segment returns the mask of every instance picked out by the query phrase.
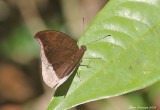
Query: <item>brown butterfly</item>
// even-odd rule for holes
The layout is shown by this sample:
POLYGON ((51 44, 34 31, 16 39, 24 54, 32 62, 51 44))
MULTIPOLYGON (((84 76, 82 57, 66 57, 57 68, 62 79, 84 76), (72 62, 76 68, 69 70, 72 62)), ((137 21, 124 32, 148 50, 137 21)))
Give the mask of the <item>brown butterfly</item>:
POLYGON ((34 37, 36 39, 37 39, 40 45, 41 56, 42 66, 42 74, 44 82, 51 88, 60 86, 63 82, 65 82, 68 78, 73 72, 78 65, 86 50, 87 49, 85 45, 82 45, 80 49, 78 47, 76 43, 70 37, 63 33, 57 31, 45 30, 37 33, 34 37))

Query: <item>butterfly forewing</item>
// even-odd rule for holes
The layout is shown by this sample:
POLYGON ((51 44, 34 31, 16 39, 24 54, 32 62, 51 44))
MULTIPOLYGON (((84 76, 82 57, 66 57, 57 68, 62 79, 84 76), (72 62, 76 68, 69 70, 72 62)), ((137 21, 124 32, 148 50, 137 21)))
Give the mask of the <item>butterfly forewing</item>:
POLYGON ((38 33, 34 36, 39 39, 42 43, 46 57, 49 63, 52 64, 54 70, 55 70, 63 64, 66 60, 67 59, 68 59, 79 49, 77 45, 71 38, 64 34, 60 32, 54 31, 42 31, 38 33))

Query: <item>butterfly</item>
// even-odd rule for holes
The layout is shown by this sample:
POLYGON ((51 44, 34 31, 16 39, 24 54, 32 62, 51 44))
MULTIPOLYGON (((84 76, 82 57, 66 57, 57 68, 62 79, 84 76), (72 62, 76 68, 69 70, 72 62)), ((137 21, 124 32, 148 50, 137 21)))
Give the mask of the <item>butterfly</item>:
POLYGON ((83 45, 79 48, 75 41, 73 40, 67 35, 63 33, 57 31, 47 30, 43 30, 45 31, 41 31, 36 34, 35 34, 34 38, 37 39, 40 45, 41 58, 42 68, 42 74, 44 82, 50 87, 52 88, 57 87, 64 83, 66 81, 76 68, 81 60, 84 54, 87 49, 85 45, 83 45))

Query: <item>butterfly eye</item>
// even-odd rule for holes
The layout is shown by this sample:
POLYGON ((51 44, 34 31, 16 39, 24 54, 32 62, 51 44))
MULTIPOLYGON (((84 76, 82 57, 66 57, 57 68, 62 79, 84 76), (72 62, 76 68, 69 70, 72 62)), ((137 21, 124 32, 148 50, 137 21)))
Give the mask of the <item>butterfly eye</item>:
POLYGON ((87 49, 85 45, 82 45, 81 48, 83 51, 86 51, 87 49))

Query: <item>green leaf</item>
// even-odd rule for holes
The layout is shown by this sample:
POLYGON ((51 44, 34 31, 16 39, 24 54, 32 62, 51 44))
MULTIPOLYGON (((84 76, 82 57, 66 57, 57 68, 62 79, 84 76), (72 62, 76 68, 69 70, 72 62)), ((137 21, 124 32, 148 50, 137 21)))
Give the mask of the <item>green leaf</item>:
MULTIPOLYGON (((87 46, 87 50, 78 69, 80 73, 80 78, 76 76, 72 75, 70 79, 61 86, 57 90, 47 110, 60 110, 67 109, 80 104, 100 99, 107 98, 123 94, 140 89, 144 88, 160 80, 160 41, 160 1, 156 0, 111 0, 101 11, 90 25, 85 32, 85 44, 95 41, 108 35, 112 35, 93 43, 87 46), (89 63, 89 67, 80 65, 87 64, 89 63), (89 57, 89 61, 83 60, 89 57)), ((82 37, 79 42, 80 47, 83 43, 84 37, 82 37)))
POLYGON ((33 59, 37 57, 38 55, 39 57, 39 51, 38 47, 39 49, 37 42, 35 41, 25 25, 24 24, 20 24, 22 25, 19 25, 13 29, 6 40, 1 44, 0 45, 1 48, 0 48, 2 52, 6 58, 11 59, 15 61, 22 62, 24 63, 33 59))

